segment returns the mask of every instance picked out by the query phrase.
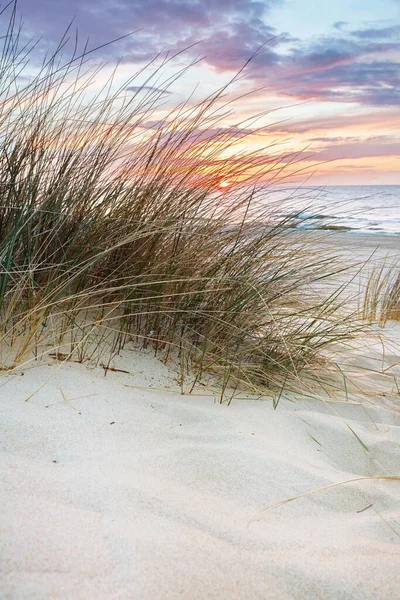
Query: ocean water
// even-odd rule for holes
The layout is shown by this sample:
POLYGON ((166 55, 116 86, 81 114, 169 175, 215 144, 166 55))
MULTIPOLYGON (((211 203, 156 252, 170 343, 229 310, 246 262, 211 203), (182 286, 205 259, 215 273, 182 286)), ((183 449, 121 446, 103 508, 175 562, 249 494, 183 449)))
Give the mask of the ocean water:
POLYGON ((286 207, 290 206, 290 210, 298 210, 300 218, 298 227, 310 229, 327 229, 357 233, 400 235, 400 185, 392 185, 380 186, 347 186, 313 187, 304 187, 300 189, 288 188, 277 188, 268 194, 269 201, 278 203, 282 201, 282 214, 286 213, 286 207), (287 198, 291 198, 288 204, 287 198))

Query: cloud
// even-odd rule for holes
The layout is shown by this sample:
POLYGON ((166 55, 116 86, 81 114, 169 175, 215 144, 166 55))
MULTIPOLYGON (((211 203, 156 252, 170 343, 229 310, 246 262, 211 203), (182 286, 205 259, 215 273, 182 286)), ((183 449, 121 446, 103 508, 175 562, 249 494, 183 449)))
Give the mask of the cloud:
POLYGON ((312 153, 306 158, 310 158, 313 160, 324 161, 346 159, 352 159, 369 157, 388 156, 396 156, 400 157, 400 142, 396 142, 384 144, 367 143, 364 141, 362 142, 346 143, 329 146, 321 150, 312 153))
POLYGON ((49 0, 34 2, 29 0, 19 0, 18 6, 23 15, 27 27, 35 34, 43 34, 47 40, 58 41, 60 35, 71 20, 71 16, 75 15, 75 22, 84 38, 89 37, 93 47, 133 31, 141 30, 137 35, 118 44, 118 48, 109 46, 101 51, 102 55, 108 56, 123 52, 135 59, 139 54, 147 55, 149 50, 154 52, 178 43, 185 38, 196 37, 197 41, 214 33, 229 30, 234 33, 234 28, 250 24, 248 29, 263 35, 263 16, 272 5, 279 4, 279 0, 121 0, 117 3, 111 0, 60 0, 56 2, 49 0))
POLYGON ((333 64, 325 68, 314 69, 301 73, 295 73, 282 78, 278 83, 282 91, 288 95, 308 99, 319 99, 344 102, 355 102, 372 106, 398 106, 400 102, 400 63, 388 60, 384 61, 373 61, 367 62, 350 62, 346 64, 333 64))
POLYGON ((258 84, 266 83, 267 88, 277 94, 293 97, 297 99, 338 102, 351 102, 369 106, 400 106, 400 61, 396 57, 399 46, 395 38, 400 27, 392 26, 385 36, 386 28, 374 28, 373 31, 380 32, 369 39, 359 35, 359 30, 347 34, 329 35, 320 35, 305 41, 299 41, 284 54, 277 54, 270 70, 253 69, 251 73, 258 84))
POLYGON ((349 142, 358 141, 358 138, 354 137, 347 137, 341 136, 337 137, 331 136, 321 136, 319 137, 310 138, 311 143, 312 142, 319 142, 332 144, 337 143, 349 142))
POLYGON ((268 131, 289 134, 301 134, 321 131, 338 130, 360 128, 370 130, 389 129, 397 131, 398 113, 398 109, 387 109, 384 111, 378 111, 367 114, 363 113, 359 114, 355 114, 353 110, 351 114, 338 114, 333 116, 309 117, 303 120, 289 120, 268 126, 268 131))
MULTIPOLYGON (((208 36, 202 40, 200 48, 204 56, 205 62, 219 72, 230 71, 238 71, 252 56, 251 67, 253 71, 261 67, 268 67, 279 64, 279 56, 272 46, 268 44, 269 41, 276 45, 288 39, 283 36, 279 37, 274 29, 265 25, 259 20, 248 21, 250 22, 233 22, 222 29, 211 30, 208 36)), ((195 34, 181 41, 182 46, 188 46, 196 42, 198 38, 195 34)))
POLYGON ((349 24, 347 21, 338 21, 333 24, 333 26, 334 28, 340 31, 341 31, 343 27, 349 24))
MULTIPOLYGON (((196 142, 195 143, 215 141, 226 142, 243 139, 253 134, 253 130, 249 128, 244 128, 233 126, 231 127, 222 127, 194 128, 190 133, 186 132, 185 137, 185 144, 196 142)), ((155 120, 153 121, 147 121, 140 125, 146 129, 160 131, 164 130, 170 142, 173 138, 177 140, 181 139, 181 133, 178 129, 176 132, 172 132, 166 121, 155 120)))
MULTIPOLYGON (((151 61, 158 53, 168 51, 172 54, 200 42, 186 52, 189 61, 200 55, 205 57, 204 62, 218 73, 238 71, 252 55, 252 60, 246 71, 246 76, 251 85, 264 87, 275 95, 289 96, 297 99, 340 102, 353 102, 368 106, 400 106, 400 59, 396 58, 400 33, 400 25, 382 26, 373 23, 367 28, 349 30, 348 21, 335 21, 333 34, 315 36, 307 40, 294 39, 289 33, 281 33, 268 24, 268 12, 271 7, 281 5, 282 0, 151 0, 56 0, 20 0, 18 5, 25 18, 26 26, 32 35, 42 35, 46 42, 57 43, 72 15, 77 15, 75 20, 84 41, 89 35, 91 48, 125 35, 132 31, 138 32, 114 44, 102 47, 96 55, 107 60, 123 56, 124 63, 139 63, 151 61)), ((71 31, 71 46, 74 42, 74 32, 71 31)))
POLYGON ((155 93, 158 95, 169 95, 173 93, 170 91, 151 86, 129 86, 125 88, 127 92, 138 93, 142 92, 145 93, 155 93))
POLYGON ((351 35, 363 39, 370 40, 375 39, 379 40, 396 39, 400 39, 400 25, 394 25, 394 26, 379 28, 370 28, 359 30, 350 31, 351 35))

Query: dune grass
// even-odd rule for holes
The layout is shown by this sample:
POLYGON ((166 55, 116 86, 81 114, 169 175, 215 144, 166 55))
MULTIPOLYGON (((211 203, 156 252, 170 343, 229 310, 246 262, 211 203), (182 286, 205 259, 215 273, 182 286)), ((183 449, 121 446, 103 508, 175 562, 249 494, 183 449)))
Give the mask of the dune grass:
POLYGON ((385 326, 389 320, 400 321, 400 258, 392 258, 384 261, 372 269, 369 275, 363 300, 362 315, 364 320, 371 322, 378 322, 381 326, 385 326))
POLYGON ((91 66, 92 52, 75 50, 65 59, 65 37, 55 52, 36 67, 29 61, 35 45, 23 42, 13 6, 9 27, 2 39, 0 82, 0 322, 1 368, 7 370, 45 354, 82 361, 99 361, 105 352, 109 360, 129 341, 153 348, 162 358, 179 360, 183 379, 188 368, 199 379, 204 371, 218 373, 223 382, 258 389, 279 389, 304 373, 321 372, 326 349, 355 336, 362 328, 352 311, 347 310, 339 291, 322 293, 321 283, 344 268, 334 255, 328 256, 309 232, 296 229, 301 220, 292 197, 279 204, 268 200, 272 185, 285 179, 285 165, 298 159, 278 156, 274 147, 253 151, 245 143, 249 123, 225 124, 234 106, 225 86, 199 102, 188 101, 166 108, 165 93, 182 73, 164 76, 165 60, 138 72, 139 90, 127 94, 132 79, 114 90, 114 73, 99 92, 95 82, 101 68, 91 66), (219 189, 220 182, 229 182, 228 188, 219 189))

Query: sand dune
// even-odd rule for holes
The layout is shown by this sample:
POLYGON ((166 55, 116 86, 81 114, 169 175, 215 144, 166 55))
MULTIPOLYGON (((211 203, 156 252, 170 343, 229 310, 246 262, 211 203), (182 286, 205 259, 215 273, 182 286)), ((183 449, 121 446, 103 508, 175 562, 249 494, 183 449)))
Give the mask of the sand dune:
POLYGON ((283 400, 275 411, 270 400, 235 399, 230 406, 219 404, 213 393, 204 388, 201 395, 179 395, 174 372, 149 354, 126 351, 116 365, 130 373, 109 372, 72 363, 45 365, 3 378, 0 390, 1 438, 1 597, 13 599, 174 599, 274 599, 397 600, 400 596, 400 482, 375 480, 349 484, 313 494, 268 511, 263 510, 278 502, 332 483, 373 475, 400 475, 400 412, 396 410, 396 394, 389 395, 391 409, 371 405, 383 399, 368 397, 368 403, 338 402, 330 404, 314 399, 283 400))

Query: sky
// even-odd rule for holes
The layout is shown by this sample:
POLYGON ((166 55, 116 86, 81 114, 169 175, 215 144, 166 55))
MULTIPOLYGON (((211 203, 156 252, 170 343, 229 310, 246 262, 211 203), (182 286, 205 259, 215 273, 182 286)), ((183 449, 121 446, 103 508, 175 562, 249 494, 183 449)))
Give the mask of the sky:
MULTIPOLYGON (((271 143, 283 153, 302 152, 302 164, 312 173, 311 182, 317 185, 361 185, 400 184, 400 0, 227 0, 19 0, 18 6, 23 18, 25 35, 43 38, 36 51, 39 55, 46 45, 55 45, 73 18, 72 34, 77 27, 81 41, 89 37, 89 46, 94 47, 133 32, 130 36, 102 48, 96 53, 96 59, 107 61, 104 77, 111 71, 116 60, 121 59, 117 80, 124 81, 159 53, 163 56, 185 50, 165 68, 167 76, 193 61, 201 60, 172 85, 165 102, 178 102, 193 93, 193 98, 210 92, 229 80, 253 56, 234 88, 236 95, 248 94, 236 102, 235 122, 242 122, 253 115, 262 114, 259 121, 247 126, 250 132, 244 143, 253 148, 262 148, 271 143)), ((131 92, 145 80, 139 80, 128 86, 131 92)))

